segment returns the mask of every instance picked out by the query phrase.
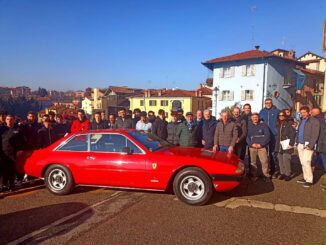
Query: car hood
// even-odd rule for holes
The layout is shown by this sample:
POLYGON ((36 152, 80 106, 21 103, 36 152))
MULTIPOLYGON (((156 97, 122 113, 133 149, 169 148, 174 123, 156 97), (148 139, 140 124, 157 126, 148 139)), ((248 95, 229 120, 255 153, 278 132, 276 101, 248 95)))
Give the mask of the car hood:
POLYGON ((177 146, 169 148, 163 149, 153 153, 158 155, 173 156, 188 157, 193 158, 217 161, 224 163, 228 163, 234 165, 234 166, 238 166, 239 159, 236 155, 227 153, 225 152, 217 151, 215 154, 213 151, 200 148, 186 147, 177 146))

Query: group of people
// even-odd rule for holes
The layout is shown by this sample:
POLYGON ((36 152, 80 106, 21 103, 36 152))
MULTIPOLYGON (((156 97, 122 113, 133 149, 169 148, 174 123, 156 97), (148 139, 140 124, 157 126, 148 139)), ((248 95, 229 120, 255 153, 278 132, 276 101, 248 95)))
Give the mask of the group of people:
MULTIPOLYGON (((326 113, 322 114, 320 108, 313 108, 310 114, 309 107, 304 106, 300 109, 301 119, 298 126, 291 114, 291 109, 286 109, 281 111, 274 106, 272 99, 266 99, 264 108, 258 113, 251 111, 251 104, 244 104, 242 113, 239 107, 233 107, 231 118, 227 111, 222 111, 219 120, 212 116, 210 110, 197 110, 195 117, 192 112, 184 113, 181 107, 170 113, 171 122, 167 122, 166 113, 163 109, 159 110, 157 117, 153 111, 146 112, 135 109, 133 113, 122 108, 118 112, 118 116, 110 114, 107 120, 105 112, 96 112, 92 122, 87 118, 83 110, 78 110, 78 118, 74 119, 51 112, 42 117, 42 122, 38 123, 33 112, 28 112, 26 121, 17 121, 14 116, 2 111, 0 115, 0 191, 13 190, 16 185, 20 185, 24 178, 21 174, 15 172, 15 163, 17 152, 22 150, 27 151, 45 148, 67 134, 90 130, 113 129, 136 129, 153 134, 175 145, 190 147, 198 147, 215 152, 220 151, 236 154, 243 162, 247 155, 246 169, 249 177, 254 183, 261 176, 265 182, 270 182, 272 177, 287 181, 291 180, 291 156, 294 152, 294 148, 296 145, 303 172, 303 179, 296 181, 306 187, 310 187, 313 183, 312 159, 315 154, 314 164, 322 163, 326 172, 326 113), (261 174, 258 170, 259 162, 261 166, 261 174)), ((323 185, 322 189, 326 191, 326 185, 323 185)))

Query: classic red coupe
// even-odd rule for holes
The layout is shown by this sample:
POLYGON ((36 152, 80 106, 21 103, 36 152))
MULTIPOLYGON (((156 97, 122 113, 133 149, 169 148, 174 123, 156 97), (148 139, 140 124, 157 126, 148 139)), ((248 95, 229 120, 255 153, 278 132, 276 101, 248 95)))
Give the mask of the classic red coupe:
POLYGON ((215 153, 201 148, 197 148, 174 146, 152 134, 134 130, 102 130, 71 134, 44 149, 35 151, 27 157, 17 157, 17 170, 31 176, 44 178, 45 184, 49 191, 55 194, 63 195, 71 192, 75 185, 88 186, 116 187, 120 188, 164 191, 171 187, 178 198, 185 203, 193 205, 202 205, 208 202, 214 191, 229 191, 238 185, 244 172, 244 165, 236 155, 220 152, 215 153))

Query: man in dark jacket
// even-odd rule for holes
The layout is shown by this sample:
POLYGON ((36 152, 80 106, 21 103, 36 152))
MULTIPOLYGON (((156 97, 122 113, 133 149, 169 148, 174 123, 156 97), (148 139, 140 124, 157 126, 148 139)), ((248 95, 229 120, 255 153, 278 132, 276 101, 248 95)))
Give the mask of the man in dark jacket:
POLYGON ((107 124, 109 129, 116 129, 117 127, 116 122, 116 118, 114 114, 110 114, 109 117, 108 124, 107 124))
POLYGON ((43 123, 43 127, 42 128, 38 130, 38 148, 41 149, 45 148, 52 144, 53 143, 58 140, 58 137, 54 129, 50 120, 49 119, 45 119, 43 123))
POLYGON ((152 133, 162 139, 166 140, 168 136, 167 128, 167 124, 168 124, 165 119, 165 111, 162 109, 161 108, 158 112, 158 116, 154 122, 152 126, 152 133))
MULTIPOLYGON (((324 120, 324 116, 321 112, 321 109, 318 107, 313 107, 311 111, 311 116, 315 118, 322 124, 324 120)), ((313 156, 312 165, 316 167, 322 165, 322 162, 321 157, 319 152, 316 152, 314 158, 313 156)))
POLYGON ((194 121, 197 125, 198 127, 197 131, 198 129, 198 141, 199 139, 198 147, 203 147, 202 142, 202 137, 203 123, 204 119, 203 118, 203 112, 201 110, 197 110, 196 115, 196 119, 195 117, 194 121))
POLYGON ((34 112, 30 111, 27 115, 27 119, 23 124, 23 131, 25 139, 26 144, 25 149, 28 150, 34 150, 38 148, 37 139, 37 134, 38 130, 42 127, 42 125, 36 121, 36 118, 34 112))
POLYGON ((176 136, 177 128, 179 123, 177 122, 178 118, 177 119, 177 114, 176 112, 172 112, 171 115, 171 122, 168 123, 167 128, 168 135, 167 140, 170 143, 176 145, 178 145, 178 141, 176 136))
POLYGON ((122 109, 120 109, 118 113, 119 115, 119 116, 116 120, 116 127, 119 129, 131 129, 132 127, 132 119, 126 115, 126 111, 123 107, 122 109))
POLYGON ((273 103, 272 99, 266 99, 265 102, 265 108, 262 109, 259 114, 260 120, 263 120, 265 124, 269 127, 271 134, 270 133, 269 154, 269 160, 270 170, 273 178, 277 178, 277 177, 279 173, 279 167, 277 159, 277 155, 275 151, 275 145, 277 133, 276 126, 277 116, 279 113, 281 111, 274 106, 273 107, 273 103))
POLYGON ((140 120, 140 116, 141 110, 137 108, 135 109, 134 110, 134 118, 132 120, 132 128, 135 129, 136 129, 136 125, 139 120, 140 120))
POLYGON ((149 111, 148 114, 149 122, 153 123, 152 124, 152 126, 156 118, 154 111, 149 111))
POLYGON ((250 156, 251 160, 251 164, 250 173, 252 181, 256 181, 258 177, 257 162, 257 156, 258 156, 262 166, 262 170, 264 175, 264 182, 271 182, 270 177, 268 164, 267 153, 266 147, 267 147, 270 141, 270 131, 266 124, 259 122, 259 113, 253 113, 251 117, 252 123, 248 127, 248 132, 246 140, 249 147, 250 156))
POLYGON ((298 153, 300 161, 302 166, 303 174, 303 179, 298 180, 297 183, 303 183, 303 186, 307 188, 311 187, 313 184, 313 175, 312 171, 311 162, 315 147, 318 141, 319 134, 320 130, 320 121, 317 119, 309 115, 309 107, 304 106, 300 108, 301 120, 298 129, 298 135, 297 139, 298 147, 298 153))
POLYGON ((178 108, 177 110, 178 118, 178 123, 184 122, 186 120, 184 116, 183 115, 184 112, 182 108, 178 108))
POLYGON ((108 127, 105 122, 101 118, 101 114, 100 112, 96 112, 94 116, 94 119, 90 125, 90 130, 97 130, 104 129, 108 128, 108 127))
POLYGON ((202 145, 203 145, 205 149, 212 149, 214 145, 214 136, 217 122, 216 119, 211 116, 211 111, 209 110, 204 110, 204 118, 202 132, 202 145))
POLYGON ((235 123, 237 128, 238 134, 235 147, 234 152, 241 160, 244 160, 244 155, 242 155, 243 145, 245 144, 247 132, 247 126, 246 122, 240 115, 240 108, 238 107, 234 107, 233 110, 232 115, 233 113, 233 117, 231 117, 231 121, 235 123))
MULTIPOLYGON (((317 150, 317 151, 320 155, 321 160, 322 160, 324 171, 325 174, 326 172, 326 112, 324 112, 323 115, 324 118, 322 122, 321 123, 320 133, 318 141, 317 150)), ((321 184, 323 192, 324 191, 326 191, 326 183, 322 184, 321 184)))
POLYGON ((61 114, 56 114, 56 123, 54 127, 54 129, 58 138, 59 139, 63 138, 65 135, 70 133, 70 126, 67 122, 65 123, 64 124, 63 118, 61 114))
POLYGON ((231 153, 233 153, 237 138, 238 138, 238 133, 237 128, 235 123, 230 121, 228 112, 222 110, 221 115, 221 119, 217 124, 214 136, 214 144, 213 151, 216 152, 217 150, 226 152, 231 153))
POLYGON ((6 115, 6 125, 1 135, 1 141, 2 149, 0 154, 4 172, 3 185, 7 185, 9 181, 9 189, 12 190, 15 188, 15 167, 16 155, 18 151, 23 150, 24 143, 24 136, 22 131, 19 127, 15 126, 15 119, 13 115, 6 115))
POLYGON ((190 147, 194 147, 198 146, 198 128, 197 124, 193 121, 193 115, 191 112, 187 112, 186 115, 186 121, 181 123, 179 123, 176 134, 178 141, 180 146, 190 147))
POLYGON ((1 112, 0 110, 0 126, 6 126, 6 120, 7 112, 2 110, 1 112))

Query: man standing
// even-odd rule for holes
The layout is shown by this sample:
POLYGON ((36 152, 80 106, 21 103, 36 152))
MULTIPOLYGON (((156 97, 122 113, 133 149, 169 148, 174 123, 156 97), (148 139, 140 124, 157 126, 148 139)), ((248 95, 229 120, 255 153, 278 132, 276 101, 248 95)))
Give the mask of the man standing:
POLYGON ((6 120, 7 112, 5 111, 0 111, 0 128, 2 126, 6 126, 6 120))
POLYGON ((149 122, 153 123, 152 124, 152 126, 156 118, 154 111, 150 111, 148 112, 149 122))
POLYGON ((119 113, 120 116, 116 119, 116 127, 119 129, 131 129, 132 127, 132 119, 126 115, 126 111, 123 107, 122 109, 120 109, 118 113, 119 113))
POLYGON ((182 108, 178 108, 177 110, 178 118, 178 123, 184 122, 186 120, 184 116, 183 117, 183 113, 184 113, 182 108))
MULTIPOLYGON (((324 122, 324 117, 322 113, 321 114, 321 109, 319 107, 316 107, 312 108, 311 112, 311 116, 317 119, 320 123, 321 124, 325 123, 324 122)), ((313 158, 312 165, 316 167, 320 166, 322 163, 322 162, 319 152, 316 152, 313 158)))
POLYGON ((297 183, 303 183, 303 186, 307 188, 311 187, 313 184, 313 175, 312 171, 311 162, 315 146, 318 140, 320 129, 320 124, 319 120, 309 115, 309 107, 305 106, 300 108, 301 120, 298 129, 298 135, 297 139, 298 145, 298 153, 300 161, 302 166, 303 174, 303 179, 297 181, 297 183))
POLYGON ((152 128, 152 124, 148 121, 147 117, 147 113, 144 111, 140 113, 140 119, 136 124, 136 129, 139 130, 146 132, 146 133, 151 132, 152 128))
POLYGON ((15 119, 13 115, 6 115, 6 125, 2 133, 1 137, 2 149, 1 154, 4 173, 3 180, 3 185, 7 185, 9 181, 9 190, 13 190, 15 187, 15 166, 16 156, 18 151, 23 150, 24 142, 24 136, 22 131, 19 127, 15 126, 15 119))
POLYGON ((216 119, 211 116, 211 111, 209 110, 204 110, 204 117, 202 133, 202 145, 203 145, 205 149, 212 149, 214 145, 214 136, 216 128, 217 123, 216 119))
POLYGON ((56 121, 55 119, 56 113, 52 111, 51 111, 48 113, 50 121, 53 127, 55 125, 56 121))
POLYGON ((43 123, 43 127, 42 128, 38 130, 38 148, 41 149, 45 148, 52 144, 53 143, 58 140, 58 137, 52 125, 52 123, 49 119, 45 119, 43 123))
POLYGON ((249 147, 250 156, 251 162, 250 161, 251 166, 250 171, 252 181, 254 182, 258 179, 257 160, 257 154, 262 165, 262 169, 264 176, 264 182, 271 182, 270 177, 268 163, 267 152, 266 147, 268 146, 270 139, 270 131, 268 127, 267 127, 265 123, 259 123, 259 113, 253 113, 251 117, 252 123, 248 127, 248 132, 246 140, 249 147))
POLYGON ((106 129, 108 127, 102 119, 101 117, 101 113, 100 112, 96 112, 94 116, 94 119, 90 125, 90 128, 88 129, 93 130, 106 129))
POLYGON ((167 128, 167 124, 168 124, 165 119, 165 111, 162 109, 161 108, 158 112, 158 116, 154 122, 152 126, 152 133, 162 139, 166 140, 168 136, 167 128))
POLYGON ((275 151, 275 146, 277 134, 276 123, 278 115, 280 111, 280 110, 276 108, 273 104, 273 103, 272 99, 266 99, 265 102, 265 108, 262 109, 259 114, 260 120, 263 120, 265 124, 269 127, 271 134, 270 133, 269 154, 269 159, 270 169, 272 176, 272 178, 277 178, 279 173, 279 167, 277 159, 277 154, 275 151))
POLYGON ((251 116, 252 114, 251 109, 251 105, 249 104, 245 104, 243 107, 242 119, 245 120, 247 126, 247 128, 250 122, 251 124, 251 116))
POLYGON ((55 131, 56 134, 58 139, 60 139, 64 137, 65 135, 70 133, 70 129, 69 125, 64 123, 63 118, 61 114, 56 114, 56 118, 55 131))
POLYGON ((90 121, 86 118, 84 110, 80 109, 78 111, 77 117, 78 115, 78 119, 74 120, 73 125, 72 123, 71 131, 72 133, 81 132, 87 131, 89 128, 90 121))
POLYGON ((241 160, 244 160, 244 155, 242 155, 242 153, 243 145, 245 144, 247 132, 247 126, 246 121, 241 118, 240 115, 240 108, 238 107, 234 107, 233 112, 232 111, 233 116, 231 119, 231 121, 235 123, 237 128, 238 134, 235 147, 234 152, 241 160))
POLYGON ((186 121, 179 124, 177 130, 176 135, 180 146, 190 147, 194 147, 198 146, 198 127, 196 123, 195 123, 193 119, 193 115, 191 112, 187 112, 186 115, 186 121))
POLYGON ((174 110, 171 114, 171 122, 168 123, 167 128, 168 135, 167 140, 170 143, 176 145, 178 145, 178 141, 176 135, 177 130, 179 123, 177 121, 178 119, 177 114, 174 110))
POLYGON ((115 129, 117 128, 116 123, 116 118, 114 114, 110 114, 109 116, 108 127, 110 129, 115 129))
POLYGON ((201 110, 197 110, 196 115, 196 119, 195 117, 194 122, 197 124, 198 128, 197 127, 198 133, 198 147, 203 147, 202 142, 202 137, 203 123, 204 119, 203 118, 203 112, 201 110))
POLYGON ((233 153, 237 138, 238 138, 238 131, 235 123, 230 121, 228 112, 222 110, 221 115, 221 119, 217 124, 214 136, 214 144, 213 151, 215 152, 219 150, 224 152, 233 153))
POLYGON ((37 122, 36 119, 35 115, 33 111, 29 111, 27 115, 27 119, 23 124, 23 131, 26 143, 26 150, 33 150, 37 149, 38 145, 37 144, 37 134, 38 130, 43 126, 37 122))
POLYGON ((136 127, 137 122, 140 120, 140 113, 141 113, 140 109, 136 108, 135 110, 134 108, 134 118, 132 120, 132 128, 135 129, 136 127))

